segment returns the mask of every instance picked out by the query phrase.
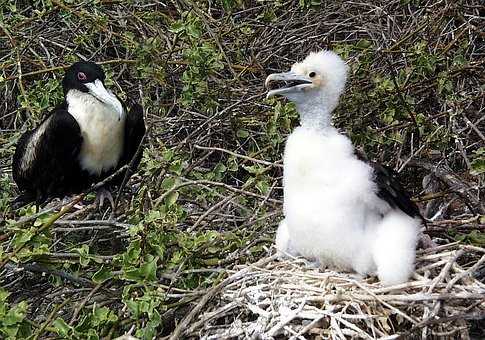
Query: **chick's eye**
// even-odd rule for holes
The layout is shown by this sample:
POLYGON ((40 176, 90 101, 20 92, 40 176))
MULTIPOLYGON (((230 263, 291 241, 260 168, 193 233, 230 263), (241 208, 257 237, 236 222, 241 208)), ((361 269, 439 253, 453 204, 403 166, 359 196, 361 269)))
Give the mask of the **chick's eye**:
POLYGON ((310 72, 309 75, 310 79, 311 78, 315 77, 316 73, 314 72, 310 72))
POLYGON ((81 72, 78 72, 77 76, 80 81, 83 81, 87 79, 87 75, 86 77, 85 73, 81 72))

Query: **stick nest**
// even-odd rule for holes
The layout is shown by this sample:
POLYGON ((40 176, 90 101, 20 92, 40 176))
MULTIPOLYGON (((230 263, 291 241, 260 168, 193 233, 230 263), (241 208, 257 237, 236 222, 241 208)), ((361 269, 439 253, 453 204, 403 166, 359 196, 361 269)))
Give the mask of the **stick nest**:
POLYGON ((274 256, 244 267, 225 280, 214 295, 217 297, 212 305, 201 313, 186 334, 207 339, 243 338, 264 339, 283 338, 302 339, 313 338, 317 339, 326 338, 336 339, 355 338, 373 339, 378 338, 394 339, 420 335, 424 338, 433 337, 468 338, 469 320, 483 319, 485 307, 485 284, 478 279, 484 267, 485 249, 456 243, 418 251, 415 274, 406 284, 384 287, 373 277, 363 279, 354 274, 311 268, 301 260, 296 259, 280 261, 274 256))

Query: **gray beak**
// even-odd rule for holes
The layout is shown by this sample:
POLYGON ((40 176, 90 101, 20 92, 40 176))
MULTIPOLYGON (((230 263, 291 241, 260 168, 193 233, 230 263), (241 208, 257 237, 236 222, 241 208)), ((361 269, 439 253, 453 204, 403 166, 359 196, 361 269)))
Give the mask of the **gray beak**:
POLYGON ((278 82, 283 82, 282 87, 272 90, 268 91, 267 96, 265 97, 269 98, 278 95, 285 95, 291 93, 299 92, 308 87, 312 85, 312 79, 306 76, 294 73, 290 71, 285 73, 277 73, 269 75, 265 81, 265 85, 267 89, 271 83, 278 82))
POLYGON ((85 85, 88 89, 90 94, 91 94, 95 97, 100 101, 114 108, 116 112, 117 112, 119 116, 119 120, 121 120, 123 113, 123 107, 121 103, 115 95, 110 91, 105 88, 101 80, 97 79, 93 82, 87 83, 85 85))

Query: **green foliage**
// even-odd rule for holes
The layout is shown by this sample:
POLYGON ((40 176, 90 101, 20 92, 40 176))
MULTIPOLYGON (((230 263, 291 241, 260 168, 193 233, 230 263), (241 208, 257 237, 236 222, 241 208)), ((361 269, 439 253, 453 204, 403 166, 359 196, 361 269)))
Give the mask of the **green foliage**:
POLYGON ((10 178, 5 174, 0 174, 0 216, 4 215, 9 209, 10 203, 10 201, 13 196, 13 186, 10 178))
MULTIPOLYGON (((485 233, 481 232, 478 230, 474 230, 466 234, 456 234, 455 239, 455 240, 474 245, 481 247, 485 247, 485 233)), ((454 234, 456 233, 451 233, 454 234)))
POLYGON ((169 30, 174 33, 188 39, 190 42, 195 42, 202 36, 203 32, 203 24, 196 15, 192 12, 185 12, 181 14, 182 19, 173 22, 169 30))
POLYGON ((12 247, 15 249, 21 249, 12 260, 22 262, 26 262, 33 259, 37 258, 49 252, 49 247, 52 242, 52 240, 50 236, 47 232, 39 234, 36 231, 40 224, 35 225, 39 220, 43 218, 41 215, 34 223, 34 226, 29 228, 17 228, 17 227, 10 229, 16 232, 12 240, 12 247))
POLYGON ((208 79, 214 72, 222 70, 224 66, 221 61, 223 57, 212 44, 205 42, 201 39, 203 34, 203 24, 197 16, 192 12, 182 14, 182 18, 171 25, 170 31, 184 38, 190 43, 184 50, 183 55, 184 59, 187 63, 187 67, 182 76, 183 87, 181 98, 181 104, 186 107, 193 107, 195 105, 207 112, 216 106, 216 103, 211 99, 213 94, 210 90, 208 79))
MULTIPOLYGON (((299 118, 298 113, 295 108, 294 104, 290 103, 286 104, 280 101, 276 101, 274 107, 274 111, 272 115, 266 124, 266 141, 271 144, 275 147, 283 143, 286 137, 286 136, 297 123, 299 118)), ((274 99, 271 101, 274 102, 274 99)))
POLYGON ((218 4, 219 2, 225 10, 230 11, 237 9, 243 4, 243 0, 217 0, 218 4))
POLYGON ((0 288, 0 334, 3 339, 18 339, 27 338, 31 333, 31 327, 25 320, 26 314, 28 309, 28 305, 26 301, 22 301, 12 307, 7 301, 7 299, 10 294, 2 288, 0 288))
POLYGON ((485 173, 485 147, 482 147, 477 150, 473 153, 475 154, 471 163, 471 167, 472 169, 471 174, 474 175, 479 175, 485 173))
POLYGON ((299 0, 299 3, 300 7, 305 8, 309 8, 315 6, 320 6, 321 4, 321 0, 299 0))
POLYGON ((211 92, 208 80, 208 77, 216 71, 222 70, 224 67, 221 61, 222 57, 213 46, 204 43, 199 46, 195 46, 184 51, 184 58, 188 61, 189 65, 182 76, 182 81, 184 85, 181 98, 181 104, 187 107, 192 107, 194 103, 201 102, 198 106, 202 108, 207 112, 211 109, 215 108, 216 102, 211 99, 215 93, 211 92), (206 105, 205 109, 202 105, 206 105))
POLYGON ((143 263, 138 266, 139 267, 124 268, 124 277, 128 280, 143 282, 156 281, 157 279, 156 271, 157 267, 156 264, 158 259, 150 255, 147 255, 146 259, 144 259, 143 263))
POLYGON ((97 340, 101 339, 101 334, 106 333, 106 330, 118 320, 116 313, 107 307, 98 307, 94 304, 92 308, 89 312, 85 313, 79 321, 76 326, 71 326, 65 322, 66 321, 59 316, 53 323, 53 329, 60 337, 70 339, 82 339, 97 340))
POLYGON ((396 69, 393 65, 378 72, 372 69, 372 65, 378 57, 378 53, 372 43, 364 39, 354 44, 337 44, 334 49, 341 55, 347 58, 356 57, 357 61, 351 71, 351 78, 366 82, 371 78, 373 84, 365 91, 351 91, 346 94, 337 110, 338 124, 346 128, 355 144, 363 146, 367 154, 371 157, 379 146, 390 146, 396 143, 406 143, 406 136, 418 133, 427 140, 427 148, 435 150, 439 150, 445 154, 450 153, 453 147, 451 130, 443 129, 441 124, 429 119, 429 115, 419 110, 422 97, 413 95, 411 89, 430 82, 436 89, 437 95, 448 98, 454 89, 451 66, 458 66, 466 64, 462 56, 453 59, 449 67, 442 66, 449 62, 442 56, 431 50, 426 41, 422 40, 411 46, 406 61, 406 67, 396 69), (386 128, 394 125, 398 126, 407 123, 407 128, 394 129, 386 128), (377 121, 374 116, 380 117, 377 121))
POLYGON ((123 295, 123 301, 136 322, 137 326, 139 326, 143 323, 145 327, 138 327, 135 336, 141 339, 153 339, 156 334, 157 327, 159 327, 161 322, 161 318, 160 314, 161 310, 161 305, 164 299, 163 294, 153 289, 148 289, 143 292, 138 289, 134 286, 129 285, 124 287, 122 297, 123 295))
POLYGON ((93 274, 92 278, 93 282, 98 283, 98 284, 106 281, 109 279, 111 279, 113 276, 112 272, 109 267, 105 266, 101 266, 101 268, 93 274))
POLYGON ((79 264, 84 267, 88 266, 90 263, 92 261, 96 263, 101 263, 102 261, 97 258, 97 257, 90 254, 90 250, 88 244, 84 244, 80 247, 71 249, 74 250, 72 251, 79 254, 79 264))
POLYGON ((27 110, 36 117, 37 122, 45 117, 41 115, 49 112, 53 105, 62 103, 62 88, 59 79, 49 79, 35 82, 29 89, 25 96, 19 95, 17 99, 20 108, 27 110))

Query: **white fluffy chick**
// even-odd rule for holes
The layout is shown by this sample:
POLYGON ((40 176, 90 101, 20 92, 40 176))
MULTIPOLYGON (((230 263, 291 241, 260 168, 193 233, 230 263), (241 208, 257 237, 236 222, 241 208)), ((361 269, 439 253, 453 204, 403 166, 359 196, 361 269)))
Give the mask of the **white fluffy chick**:
POLYGON ((384 285, 398 284, 407 281, 414 269, 415 251, 419 229, 421 224, 419 210, 410 200, 408 195, 393 177, 392 170, 375 163, 366 162, 358 158, 349 138, 341 134, 331 125, 331 114, 337 105, 346 83, 348 67, 338 55, 330 51, 323 51, 318 53, 312 53, 303 61, 293 65, 290 72, 269 75, 266 80, 266 87, 276 84, 277 88, 269 91, 267 97, 281 95, 294 102, 299 113, 301 125, 292 132, 286 143, 284 158, 284 219, 279 225, 276 237, 276 247, 281 254, 300 256, 316 261, 322 266, 328 266, 343 270, 352 270, 363 275, 376 274, 384 285))

